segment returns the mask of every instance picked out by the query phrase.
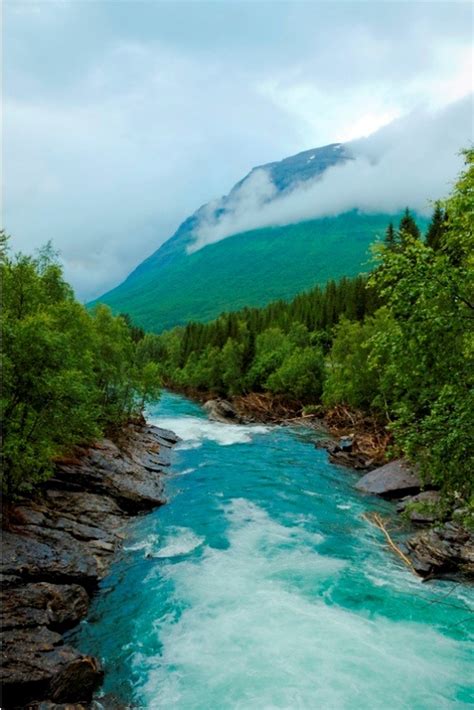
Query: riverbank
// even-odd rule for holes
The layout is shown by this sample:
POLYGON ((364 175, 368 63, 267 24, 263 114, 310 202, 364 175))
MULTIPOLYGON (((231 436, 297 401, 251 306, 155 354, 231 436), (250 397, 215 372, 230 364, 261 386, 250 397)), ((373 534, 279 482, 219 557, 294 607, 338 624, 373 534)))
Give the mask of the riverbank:
POLYGON ((63 634, 79 623, 87 614, 91 597, 97 589, 125 536, 125 525, 131 517, 165 504, 163 476, 170 463, 170 450, 179 439, 174 433, 154 426, 131 424, 122 431, 119 441, 103 440, 88 448, 76 448, 72 457, 57 462, 54 475, 30 497, 24 497, 3 514, 1 578, 2 582, 2 661, 1 676, 3 708, 46 708, 58 703, 88 702, 103 679, 103 671, 98 658, 82 654, 64 641, 63 634))
POLYGON ((348 466, 357 470, 368 471, 386 462, 386 451, 393 441, 391 435, 383 425, 374 418, 341 406, 326 408, 322 406, 304 407, 300 402, 267 393, 251 393, 234 397, 229 401, 217 397, 212 393, 204 393, 186 388, 182 391, 171 389, 179 394, 183 394, 204 406, 210 415, 219 420, 246 423, 254 423, 305 426, 332 438, 320 440, 320 445, 327 449, 330 459, 334 463, 348 466), (343 450, 338 447, 338 438, 351 437, 351 448, 343 450))
POLYGON ((291 403, 263 394, 252 394, 235 398, 230 401, 204 398, 204 406, 210 417, 219 421, 236 422, 253 422, 304 426, 329 436, 316 441, 317 447, 326 449, 331 462, 364 474, 356 486, 363 494, 381 497, 394 503, 394 513, 399 514, 398 525, 393 535, 398 540, 395 544, 382 521, 378 521, 392 548, 416 574, 426 579, 447 576, 474 581, 474 533, 463 524, 463 509, 459 505, 452 515, 440 520, 437 513, 440 502, 439 492, 431 485, 422 481, 415 467, 402 460, 393 460, 387 463, 386 454, 392 437, 383 427, 371 418, 341 407, 315 413, 305 412, 299 403, 291 403))

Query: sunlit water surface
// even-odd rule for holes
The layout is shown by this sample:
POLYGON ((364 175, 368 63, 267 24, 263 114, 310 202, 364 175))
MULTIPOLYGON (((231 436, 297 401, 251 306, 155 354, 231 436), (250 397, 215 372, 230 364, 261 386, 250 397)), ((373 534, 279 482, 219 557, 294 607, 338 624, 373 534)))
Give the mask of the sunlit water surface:
POLYGON ((182 439, 175 452, 173 466, 167 481, 168 505, 133 522, 129 538, 93 604, 89 618, 75 635, 74 642, 102 658, 107 672, 103 692, 112 693, 136 708, 194 710, 346 709, 351 710, 464 708, 473 704, 472 679, 473 640, 469 609, 474 606, 473 589, 447 581, 423 584, 386 549, 380 533, 361 517, 368 508, 391 514, 392 505, 361 496, 352 488, 357 476, 328 462, 326 453, 313 446, 315 434, 307 430, 258 426, 236 426, 208 422, 200 407, 183 398, 167 394, 150 412, 152 422, 176 432, 182 439))

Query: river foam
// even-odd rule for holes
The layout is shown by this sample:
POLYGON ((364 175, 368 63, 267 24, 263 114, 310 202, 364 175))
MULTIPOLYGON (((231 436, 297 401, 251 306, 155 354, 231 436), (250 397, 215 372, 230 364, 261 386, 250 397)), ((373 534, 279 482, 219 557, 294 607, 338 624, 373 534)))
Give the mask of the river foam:
POLYGON ((192 416, 183 416, 181 417, 161 417, 151 420, 161 427, 172 430, 180 437, 181 441, 178 445, 178 449, 187 449, 200 447, 204 441, 211 441, 223 446, 244 443, 251 443, 253 436, 269 432, 269 427, 254 425, 240 425, 215 422, 192 416))
POLYGON ((451 702, 459 671, 469 672, 468 658, 462 656, 453 641, 422 625, 392 622, 381 617, 358 614, 325 602, 324 595, 328 580, 334 581, 348 562, 319 555, 312 537, 306 538, 300 531, 276 523, 262 510, 247 500, 235 500, 227 507, 225 514, 229 522, 229 548, 222 550, 207 548, 200 559, 169 566, 160 573, 173 583, 175 604, 185 609, 178 621, 169 618, 158 629, 162 652, 151 657, 138 653, 134 659, 146 679, 138 691, 147 708, 159 707, 192 710, 208 708, 231 708, 249 710, 253 708, 330 709, 431 708, 435 696, 437 708, 463 707, 451 702))
POLYGON ((471 678, 473 644, 469 626, 474 600, 473 589, 447 581, 424 584, 387 550, 385 539, 362 515, 369 508, 389 517, 394 507, 378 498, 363 498, 353 487, 356 476, 329 463, 326 452, 315 448, 311 431, 276 427, 241 427, 209 422, 195 403, 167 393, 152 413, 160 425, 173 429, 184 438, 167 479, 168 504, 136 521, 113 573, 104 581, 104 593, 95 596, 89 622, 81 627, 81 650, 103 658, 106 671, 104 691, 119 697, 125 706, 150 710, 455 710, 474 706, 471 678))

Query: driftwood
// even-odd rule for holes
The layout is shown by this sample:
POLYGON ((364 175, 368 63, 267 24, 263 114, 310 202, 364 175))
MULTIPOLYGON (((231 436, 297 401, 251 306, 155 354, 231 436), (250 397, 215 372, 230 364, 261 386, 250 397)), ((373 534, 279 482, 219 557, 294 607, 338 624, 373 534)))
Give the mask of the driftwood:
POLYGON ((332 434, 339 437, 350 436, 353 441, 353 452, 359 454, 377 464, 383 464, 386 460, 385 456, 387 449, 392 442, 392 434, 387 431, 386 427, 374 418, 356 410, 350 410, 347 406, 339 405, 325 412, 324 423, 332 434))
POLYGON ((234 398, 233 403, 239 414, 246 416, 250 416, 260 421, 280 423, 286 421, 299 419, 301 415, 301 404, 297 402, 290 402, 267 393, 248 393, 250 394, 234 398))
POLYGON ((378 513, 374 513, 371 515, 363 513, 362 517, 369 522, 382 531, 390 547, 415 574, 417 574, 416 570, 415 570, 411 561, 395 543, 389 533, 382 518, 378 513))

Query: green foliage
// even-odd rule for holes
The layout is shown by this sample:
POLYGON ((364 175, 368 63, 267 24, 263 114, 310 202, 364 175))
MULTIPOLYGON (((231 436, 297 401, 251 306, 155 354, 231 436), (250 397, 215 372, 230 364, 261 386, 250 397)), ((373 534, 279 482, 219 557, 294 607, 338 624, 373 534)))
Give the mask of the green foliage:
POLYGON ((414 218, 411 214, 407 207, 400 221, 398 233, 398 241, 401 247, 404 248, 406 244, 412 239, 420 239, 421 235, 420 230, 414 218))
MULTIPOLYGON (((216 318, 224 311, 237 311, 247 306, 259 308, 278 299, 290 300, 297 294, 318 284, 323 287, 328 281, 354 276, 368 269, 370 243, 383 235, 389 216, 385 214, 369 215, 353 211, 345 214, 279 227, 268 227, 230 237, 191 253, 186 250, 188 242, 174 238, 168 242, 142 265, 122 284, 99 299, 110 306, 115 313, 128 312, 137 324, 151 331, 160 332, 193 321, 205 322, 216 318)), ((425 228, 425 221, 417 216, 420 227, 425 228)))
POLYGON ((397 245, 397 236, 392 222, 390 222, 386 230, 385 235, 385 244, 386 248, 392 251, 396 249, 397 245))
POLYGON ((327 374, 325 383, 323 400, 326 405, 331 406, 341 403, 346 404, 353 408, 369 411, 376 415, 389 417, 389 402, 394 398, 393 383, 390 367, 389 337, 396 330, 397 326, 388 309, 384 307, 377 311, 373 317, 368 317, 362 322, 350 322, 344 319, 335 330, 333 344, 327 360, 327 374))
POLYGON ((441 487, 445 494, 443 506, 472 498, 474 491, 472 440, 472 414, 474 410, 474 272, 473 268, 474 150, 466 153, 467 169, 461 176, 451 197, 443 204, 437 204, 425 243, 419 239, 419 232, 407 211, 398 229, 399 240, 394 249, 392 240, 374 248, 376 265, 369 282, 386 306, 362 322, 341 322, 337 328, 329 357, 323 398, 326 404, 344 403, 374 413, 386 421, 394 434, 397 447, 412 461, 418 463, 425 478, 441 487))
POLYGON ((286 357, 290 355, 294 346, 290 340, 280 328, 274 327, 264 331, 257 337, 256 341, 255 356, 247 376, 247 383, 250 390, 260 390, 264 388, 268 380, 273 372, 280 368, 286 357))
POLYGON ((324 370, 324 356, 321 348, 307 347, 296 347, 286 356, 281 364, 268 378, 266 384, 266 389, 276 394, 283 394, 301 402, 308 401, 318 401, 322 395, 324 370))
POLYGON ((393 429, 398 444, 411 459, 420 463, 425 476, 443 487, 450 496, 468 497, 473 495, 474 482, 472 474, 472 426, 474 371, 474 238, 473 234, 474 184, 474 151, 467 151, 466 156, 467 168, 460 178, 452 195, 443 206, 448 216, 441 243, 436 251, 413 237, 406 236, 404 249, 397 253, 383 251, 378 254, 379 264, 372 277, 372 283, 386 302, 397 325, 389 334, 386 341, 389 357, 388 367, 393 380, 393 429))
POLYGON ((4 251, 1 267, 3 294, 2 327, 3 340, 2 367, 3 470, 2 489, 9 496, 27 489, 51 474, 53 458, 65 452, 75 444, 90 441, 105 431, 118 426, 131 416, 136 416, 151 396, 158 396, 158 366, 152 362, 138 359, 132 331, 123 318, 113 316, 107 307, 101 306, 92 315, 75 300, 71 289, 65 281, 54 250, 48 244, 35 258, 22 255, 11 257, 4 251))
POLYGON ((438 251, 442 248, 446 231, 447 221, 447 215, 440 202, 437 202, 433 214, 432 219, 428 228, 425 241, 426 245, 433 249, 434 251, 438 251))
POLYGON ((246 308, 236 313, 228 313, 207 324, 190 322, 185 328, 177 328, 159 336, 147 334, 142 342, 150 354, 155 353, 164 382, 182 388, 232 396, 251 391, 270 391, 304 402, 320 398, 324 373, 323 352, 328 349, 333 325, 342 317, 356 319, 374 312, 380 302, 373 290, 367 287, 367 278, 359 276, 353 279, 343 279, 337 284, 331 280, 324 289, 317 287, 305 294, 301 294, 289 303, 278 301, 262 309, 246 308))

